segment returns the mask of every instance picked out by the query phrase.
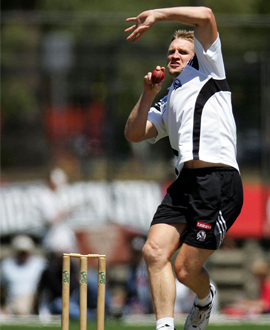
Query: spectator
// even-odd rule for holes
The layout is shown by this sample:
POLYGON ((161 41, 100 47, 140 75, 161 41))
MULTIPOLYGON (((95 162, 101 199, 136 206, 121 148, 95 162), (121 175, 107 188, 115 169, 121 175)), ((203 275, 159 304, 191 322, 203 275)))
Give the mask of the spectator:
POLYGON ((46 182, 46 186, 41 197, 41 201, 40 210, 45 221, 48 227, 50 227, 54 225, 63 221, 67 215, 67 213, 60 204, 57 196, 57 192, 66 185, 67 181, 67 177, 65 173, 62 169, 58 168, 54 168, 54 169, 50 171, 47 177, 46 182))
MULTIPOLYGON (((45 321, 50 319, 50 315, 55 314, 61 314, 62 308, 62 253, 55 251, 49 251, 48 256, 47 265, 42 274, 40 280, 38 287, 37 294, 37 302, 40 319, 45 321)), ((76 298, 74 298, 74 294, 79 287, 79 272, 78 268, 73 259, 71 259, 70 276, 70 319, 79 319, 79 304, 76 298)))
POLYGON ((270 313, 270 268, 269 263, 265 260, 258 260, 258 261, 254 263, 253 268, 252 270, 254 275, 257 279, 259 286, 259 302, 258 302, 261 307, 261 313, 270 313))
MULTIPOLYGON (((67 217, 72 210, 70 207, 70 209, 64 208, 61 204, 58 193, 67 183, 67 178, 66 174, 61 168, 55 168, 51 170, 47 178, 46 186, 41 196, 40 210, 45 221, 47 228, 43 241, 43 245, 46 250, 57 250, 60 243, 62 248, 64 243, 66 247, 67 246, 70 252, 76 252, 78 248, 76 238, 74 234, 69 225, 65 221, 67 217)), ((65 251, 62 252, 68 252, 67 250, 65 251)))
MULTIPOLYGON (((48 263, 42 274, 38 287, 37 296, 37 302, 39 314, 42 321, 50 320, 51 315, 61 314, 62 310, 62 252, 58 251, 51 251, 48 255, 48 263)), ((79 303, 79 275, 80 277, 78 260, 71 258, 70 275, 70 298, 69 302, 70 306, 70 314, 69 312, 70 319, 78 320, 80 312, 79 303)), ((97 280, 97 273, 91 270, 88 271, 87 296, 87 319, 90 320, 96 317, 98 281, 97 280)), ((105 309, 108 310, 109 302, 109 297, 106 291, 106 296, 105 309)))
POLYGON ((45 266, 45 259, 42 257, 33 255, 35 245, 33 241, 30 237, 23 235, 19 235, 14 238, 12 242, 13 256, 2 261, 1 266, 1 272, 2 276, 1 285, 5 294, 5 309, 8 314, 25 315, 30 315, 33 311, 35 294, 40 276, 45 266))
POLYGON ((256 313, 254 314, 270 313, 270 269, 269 262, 263 259, 254 262, 252 268, 252 272, 258 284, 258 299, 254 300, 246 299, 239 303, 241 307, 246 310, 246 313, 256 313))
POLYGON ((142 249, 146 239, 139 236, 134 238, 131 242, 131 249, 132 257, 130 265, 128 270, 127 289, 127 299, 125 309, 125 313, 130 314, 148 314, 153 312, 152 305, 149 281, 146 265, 142 255, 142 249))
MULTIPOLYGON (((47 263, 45 268, 42 273, 38 286, 36 301, 37 308, 41 321, 45 322, 50 320, 52 314, 61 314, 62 310, 62 261, 63 253, 67 253, 78 252, 77 247, 77 241, 73 232, 65 225, 59 224, 53 225, 54 230, 50 230, 49 235, 47 235, 44 244, 47 256, 47 263)), ((71 258, 70 273, 70 319, 79 319, 79 302, 77 292, 79 288, 79 265, 76 259, 71 258)))
POLYGON ((231 306, 225 306, 222 310, 223 313, 229 315, 235 315, 248 317, 252 317, 255 315, 270 313, 270 269, 269 262, 263 259, 261 259, 254 262, 252 266, 252 273, 257 281, 258 287, 258 299, 242 299, 237 301, 231 306))

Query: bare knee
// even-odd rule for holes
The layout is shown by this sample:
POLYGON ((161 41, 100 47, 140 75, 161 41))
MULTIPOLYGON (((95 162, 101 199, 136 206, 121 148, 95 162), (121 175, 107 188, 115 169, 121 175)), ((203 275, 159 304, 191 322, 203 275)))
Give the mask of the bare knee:
POLYGON ((165 251, 153 240, 147 240, 143 248, 143 255, 147 265, 149 266, 154 265, 164 265, 168 260, 168 258, 166 256, 166 251, 165 251))
POLYGON ((177 264, 175 263, 174 267, 176 276, 179 281, 180 282, 185 285, 188 286, 190 285, 188 284, 192 281, 191 276, 192 278, 191 273, 188 269, 184 264, 177 264))
POLYGON ((202 267, 193 267, 193 265, 188 262, 176 262, 174 266, 176 276, 179 281, 186 286, 191 288, 192 286, 194 281, 202 276, 209 279, 209 276, 206 270, 202 267))

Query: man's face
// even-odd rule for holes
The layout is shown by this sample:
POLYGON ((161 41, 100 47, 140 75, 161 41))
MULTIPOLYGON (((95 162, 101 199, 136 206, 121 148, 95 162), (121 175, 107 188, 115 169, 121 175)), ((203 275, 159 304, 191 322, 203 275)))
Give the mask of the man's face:
POLYGON ((186 65, 189 61, 194 55, 194 44, 191 42, 187 40, 180 38, 176 38, 178 39, 173 40, 170 45, 168 50, 167 59, 167 67, 169 72, 174 79, 180 74, 185 67, 186 65))

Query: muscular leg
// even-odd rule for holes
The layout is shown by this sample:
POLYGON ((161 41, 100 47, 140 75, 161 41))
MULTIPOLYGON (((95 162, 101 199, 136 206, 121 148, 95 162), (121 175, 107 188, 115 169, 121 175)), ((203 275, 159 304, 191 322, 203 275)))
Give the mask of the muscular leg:
POLYGON ((173 254, 180 246, 180 235, 186 225, 184 224, 173 225, 163 224, 157 224, 150 227, 147 241, 143 249, 144 256, 147 266, 149 275, 152 294, 157 320, 167 317, 173 317, 174 311, 174 304, 176 292, 174 274, 171 266, 170 259, 173 254))
POLYGON ((196 248, 188 245, 184 243, 181 248, 176 259, 175 264, 175 269, 176 275, 179 281, 188 287, 192 290, 197 294, 199 299, 203 299, 208 295, 209 291, 209 276, 203 265, 207 259, 215 250, 209 250, 196 248))

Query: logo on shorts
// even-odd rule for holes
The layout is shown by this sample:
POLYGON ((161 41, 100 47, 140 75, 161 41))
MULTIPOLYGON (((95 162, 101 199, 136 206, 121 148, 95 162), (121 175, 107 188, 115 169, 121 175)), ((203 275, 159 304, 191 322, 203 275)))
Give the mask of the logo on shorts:
POLYGON ((212 226, 212 225, 197 221, 197 227, 209 230, 211 230, 212 226))
POLYGON ((204 242, 206 238, 206 232, 204 230, 200 230, 197 234, 197 240, 201 242, 204 242))

